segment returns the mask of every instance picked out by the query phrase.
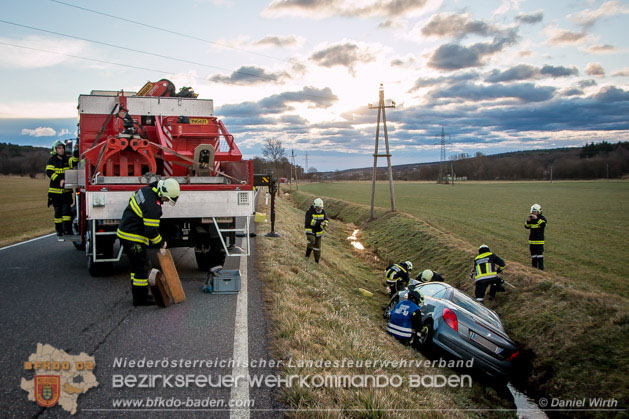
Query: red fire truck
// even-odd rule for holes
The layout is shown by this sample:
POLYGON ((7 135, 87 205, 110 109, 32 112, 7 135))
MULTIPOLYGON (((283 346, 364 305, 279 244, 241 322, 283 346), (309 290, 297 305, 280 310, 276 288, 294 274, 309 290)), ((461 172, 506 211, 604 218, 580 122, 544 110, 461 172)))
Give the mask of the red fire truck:
POLYGON ((85 250, 89 272, 94 275, 103 275, 121 256, 122 250, 115 236, 119 221, 132 193, 143 186, 163 178, 173 177, 181 184, 181 194, 176 207, 164 206, 160 232, 170 247, 193 247, 199 269, 206 270, 223 262, 226 255, 238 252, 249 254, 249 218, 254 212, 253 164, 251 160, 244 160, 232 136, 223 123, 213 115, 213 100, 200 98, 189 88, 183 88, 177 95, 171 81, 161 80, 156 83, 147 83, 137 94, 120 91, 93 91, 79 96, 78 104, 79 120, 78 146, 80 161, 77 169, 67 171, 65 187, 74 189, 76 206, 74 225, 77 234, 74 243, 77 248, 85 250), (247 238, 246 251, 234 246, 237 231, 247 238), (244 217, 243 227, 237 229, 237 219, 244 217))

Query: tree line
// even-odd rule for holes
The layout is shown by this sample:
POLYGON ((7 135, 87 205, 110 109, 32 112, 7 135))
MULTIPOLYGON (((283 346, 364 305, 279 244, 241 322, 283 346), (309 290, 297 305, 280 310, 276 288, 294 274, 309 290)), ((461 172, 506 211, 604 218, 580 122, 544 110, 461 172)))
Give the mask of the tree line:
POLYGON ((12 175, 29 176, 32 178, 43 175, 46 163, 50 156, 50 149, 41 147, 27 146, 23 146, 7 143, 0 143, 0 175, 12 175))

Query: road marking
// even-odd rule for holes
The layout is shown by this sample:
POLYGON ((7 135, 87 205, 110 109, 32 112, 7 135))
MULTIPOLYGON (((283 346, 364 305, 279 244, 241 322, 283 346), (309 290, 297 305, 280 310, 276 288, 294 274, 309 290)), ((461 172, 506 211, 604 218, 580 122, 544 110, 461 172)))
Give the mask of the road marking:
POLYGON ((19 245, 28 243, 34 241, 44 238, 52 236, 56 234, 57 233, 50 233, 50 234, 42 236, 41 236, 31 239, 21 242, 10 245, 0 248, 0 251, 14 247, 19 245))
POLYGON ((248 344, 247 284, 247 263, 248 257, 241 255, 240 261, 241 289, 237 296, 234 337, 233 354, 234 366, 232 370, 232 377, 246 377, 237 381, 237 385, 232 388, 231 393, 231 406, 243 406, 230 408, 230 418, 246 419, 250 418, 249 395, 248 344))

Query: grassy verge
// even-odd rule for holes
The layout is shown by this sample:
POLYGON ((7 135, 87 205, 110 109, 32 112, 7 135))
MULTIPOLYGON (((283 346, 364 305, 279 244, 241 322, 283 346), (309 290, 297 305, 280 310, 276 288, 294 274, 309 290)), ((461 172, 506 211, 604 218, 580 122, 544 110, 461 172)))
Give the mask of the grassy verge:
POLYGON ((45 234, 53 232, 53 209, 47 207, 47 201, 48 179, 39 178, 35 179, 23 177, 17 177, 1 176, 0 181, 0 194, 3 198, 0 202, 0 247, 45 234))
MULTIPOLYGON (((532 373, 520 376, 520 384, 537 391, 540 396, 567 398, 578 397, 615 397, 621 406, 627 405, 629 395, 627 378, 629 352, 627 341, 629 312, 626 298, 598 290, 587 291, 571 287, 572 280, 556 275, 538 271, 507 259, 507 271, 503 277, 518 288, 510 289, 488 305, 500 314, 508 334, 524 347, 532 357, 532 373)), ((430 268, 442 273, 449 282, 471 295, 473 291, 473 282, 467 277, 477 247, 456 236, 442 231, 411 215, 400 213, 380 213, 376 220, 369 222, 369 207, 334 199, 326 199, 326 211, 329 216, 358 225, 363 229, 363 244, 376 251, 383 262, 411 259, 419 269, 430 268)), ((300 191, 291 195, 301 209, 308 207, 314 196, 300 191)))
MULTIPOLYGON (((381 310, 388 300, 382 284, 383 279, 379 261, 371 253, 355 251, 347 239, 354 226, 334 221, 323 240, 322 262, 318 264, 304 258, 305 238, 303 231, 303 212, 283 198, 277 201, 278 230, 282 237, 274 239, 262 237, 270 229, 267 223, 258 228, 259 238, 257 242, 258 270, 266 284, 265 295, 272 328, 273 354, 275 358, 284 361, 284 374, 305 376, 309 374, 332 376, 369 374, 390 376, 399 375, 405 380, 400 388, 338 388, 334 387, 308 388, 296 386, 282 389, 282 402, 294 409, 305 409, 293 414, 297 417, 389 417, 394 415, 403 417, 438 416, 435 410, 468 409, 512 408, 511 401, 501 396, 493 389, 474 382, 470 388, 409 388, 408 376, 441 374, 447 377, 470 373, 466 370, 459 371, 429 366, 397 368, 393 366, 361 367, 289 365, 289 360, 372 360, 381 362, 407 360, 425 360, 424 355, 401 345, 386 333, 381 310), (359 287, 374 291, 374 297, 363 297, 358 291, 359 287), (412 412, 403 409, 426 409, 412 412), (329 411, 316 409, 339 409, 329 411)), ((449 410, 448 417, 474 417, 477 412, 449 410)), ((511 413, 499 412, 494 416, 507 416, 511 413)))
MULTIPOLYGON (((629 298, 629 289, 626 280, 629 275, 629 264, 621 262, 627 258, 626 234, 629 228, 629 181, 563 181, 550 184, 546 182, 462 182, 452 186, 413 182, 396 182, 395 187, 398 210, 410 214, 443 231, 450 232, 477 246, 486 242, 498 251, 501 256, 526 265, 530 264, 527 240, 529 232, 522 227, 531 204, 540 203, 549 221, 546 234, 545 263, 547 270, 573 280, 573 285, 587 291, 594 288, 629 298)), ((371 184, 367 182, 349 183, 324 183, 303 185, 301 189, 310 193, 369 205, 371 184)), ((376 205, 388 209, 388 183, 378 183, 376 189, 376 205)))

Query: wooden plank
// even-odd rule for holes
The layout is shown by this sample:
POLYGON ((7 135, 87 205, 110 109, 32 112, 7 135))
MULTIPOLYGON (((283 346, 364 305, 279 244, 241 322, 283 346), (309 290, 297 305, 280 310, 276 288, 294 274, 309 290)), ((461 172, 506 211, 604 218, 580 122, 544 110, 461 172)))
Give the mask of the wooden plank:
POLYGON ((154 299, 157 305, 164 308, 168 307, 171 303, 171 299, 172 297, 169 289, 165 281, 161 272, 157 269, 153 269, 149 276, 149 288, 154 299))
POLYGON ((169 289, 175 304, 185 301, 185 294, 181 284, 181 282, 169 249, 161 249, 158 253, 158 257, 162 270, 163 277, 169 289))

